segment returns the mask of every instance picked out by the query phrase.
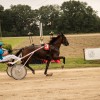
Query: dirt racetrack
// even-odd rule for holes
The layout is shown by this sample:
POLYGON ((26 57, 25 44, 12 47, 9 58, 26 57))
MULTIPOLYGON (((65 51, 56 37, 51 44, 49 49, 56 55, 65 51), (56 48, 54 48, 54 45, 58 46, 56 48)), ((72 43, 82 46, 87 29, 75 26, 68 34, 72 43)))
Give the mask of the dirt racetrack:
POLYGON ((35 75, 33 75, 29 70, 25 79, 21 80, 15 80, 12 78, 8 77, 6 73, 5 72, 1 72, 0 75, 0 100, 100 100, 100 68, 83 68, 81 69, 63 69, 49 70, 49 72, 53 72, 53 76, 49 77, 44 76, 43 74, 44 70, 38 71, 37 70, 35 75))

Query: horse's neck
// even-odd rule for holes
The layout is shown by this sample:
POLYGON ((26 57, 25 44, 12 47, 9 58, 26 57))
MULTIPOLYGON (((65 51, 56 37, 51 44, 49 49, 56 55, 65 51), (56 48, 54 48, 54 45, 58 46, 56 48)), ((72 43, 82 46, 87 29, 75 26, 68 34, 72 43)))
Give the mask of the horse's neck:
POLYGON ((62 37, 58 37, 60 38, 56 40, 53 44, 53 46, 54 46, 59 49, 61 45, 62 37))

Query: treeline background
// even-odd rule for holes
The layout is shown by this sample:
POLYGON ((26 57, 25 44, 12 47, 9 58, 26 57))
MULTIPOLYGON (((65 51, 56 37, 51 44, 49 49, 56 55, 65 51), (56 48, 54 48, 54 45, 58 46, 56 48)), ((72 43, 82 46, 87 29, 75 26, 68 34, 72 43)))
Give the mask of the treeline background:
POLYGON ((38 9, 33 10, 29 5, 20 5, 22 4, 16 5, 11 5, 10 9, 4 9, 4 8, 1 4, 0 7, 0 34, 3 36, 24 36, 28 35, 29 32, 32 32, 34 36, 35 35, 39 35, 39 22, 42 22, 43 24, 43 34, 46 35, 48 35, 52 30, 56 35, 56 33, 61 32, 65 33, 66 34, 71 34, 88 33, 95 33, 100 32, 100 18, 97 14, 97 11, 93 10, 94 9, 85 2, 76 1, 72 0, 70 0, 66 2, 63 2, 61 6, 57 5, 51 5, 43 6, 38 9))

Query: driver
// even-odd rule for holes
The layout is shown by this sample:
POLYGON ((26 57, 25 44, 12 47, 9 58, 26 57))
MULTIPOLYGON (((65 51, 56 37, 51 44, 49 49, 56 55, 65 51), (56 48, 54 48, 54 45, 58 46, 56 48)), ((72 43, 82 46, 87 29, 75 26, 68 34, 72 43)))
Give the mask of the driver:
POLYGON ((2 46, 3 44, 4 43, 0 42, 0 62, 6 62, 12 59, 16 60, 20 59, 20 58, 12 54, 9 54, 7 50, 3 50, 2 46))

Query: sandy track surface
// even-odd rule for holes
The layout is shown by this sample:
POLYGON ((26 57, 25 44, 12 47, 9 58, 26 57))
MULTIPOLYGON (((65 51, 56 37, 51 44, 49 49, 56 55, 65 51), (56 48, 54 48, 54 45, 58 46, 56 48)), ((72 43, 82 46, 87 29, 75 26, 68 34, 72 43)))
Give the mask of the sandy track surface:
POLYGON ((47 77, 43 75, 44 70, 38 71, 37 70, 35 75, 33 75, 29 70, 25 79, 21 80, 14 80, 14 79, 9 77, 6 73, 2 72, 0 74, 0 100, 100 100, 100 68, 84 68, 80 69, 69 69, 49 70, 49 72, 53 72, 53 76, 51 77, 47 77))

